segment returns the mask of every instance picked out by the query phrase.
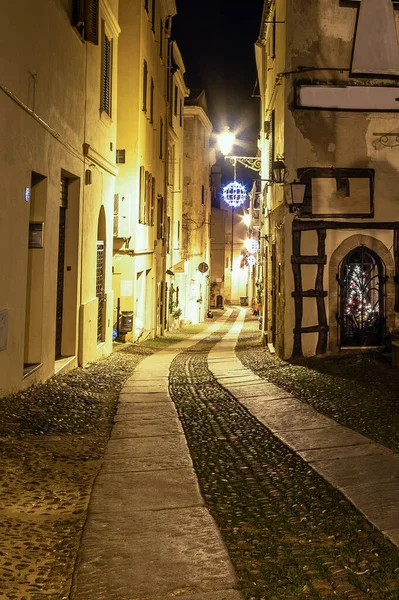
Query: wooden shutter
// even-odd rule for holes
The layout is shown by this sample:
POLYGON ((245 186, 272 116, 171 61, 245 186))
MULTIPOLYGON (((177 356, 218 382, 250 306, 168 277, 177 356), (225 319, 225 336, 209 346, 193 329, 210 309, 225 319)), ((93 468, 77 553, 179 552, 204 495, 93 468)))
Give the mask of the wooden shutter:
POLYGON ((111 70, 112 66, 111 47, 111 41, 104 32, 103 41, 103 67, 102 90, 102 105, 101 107, 104 112, 110 116, 111 116, 111 70))
POLYGON ((275 140, 275 114, 274 110, 273 110, 270 121, 269 145, 269 178, 272 179, 273 177, 273 164, 274 160, 275 140))
POLYGON ((143 104, 142 109, 145 113, 147 110, 147 90, 148 70, 147 62, 148 61, 144 60, 143 67, 143 104))
POLYGON ((150 210, 149 223, 152 227, 154 225, 154 221, 155 203, 155 193, 156 181, 154 177, 152 177, 151 190, 150 210))
POLYGON ((153 123, 154 121, 154 81, 152 77, 151 76, 150 87, 150 123, 153 123))
MULTIPOLYGON (((84 39, 98 46, 99 36, 99 0, 84 0, 84 35, 84 39)), ((79 0, 80 4, 83 0, 79 0)))
POLYGON ((145 191, 146 183, 144 166, 140 166, 140 170, 139 193, 139 223, 143 223, 143 217, 145 201, 145 191))
POLYGON ((73 4, 73 15, 72 20, 73 24, 77 29, 81 35, 83 35, 84 25, 84 0, 75 0, 73 4))

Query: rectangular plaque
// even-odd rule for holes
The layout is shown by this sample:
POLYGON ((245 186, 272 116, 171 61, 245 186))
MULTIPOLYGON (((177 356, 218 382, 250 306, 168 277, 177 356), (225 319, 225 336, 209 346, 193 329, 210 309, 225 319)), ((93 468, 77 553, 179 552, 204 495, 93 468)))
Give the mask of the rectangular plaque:
POLYGON ((30 222, 29 225, 29 243, 28 248, 43 248, 44 222, 30 222))
POLYGON ((387 86, 351 86, 315 85, 298 84, 297 89, 296 104, 298 108, 315 108, 327 110, 368 111, 399 111, 399 87, 387 86))

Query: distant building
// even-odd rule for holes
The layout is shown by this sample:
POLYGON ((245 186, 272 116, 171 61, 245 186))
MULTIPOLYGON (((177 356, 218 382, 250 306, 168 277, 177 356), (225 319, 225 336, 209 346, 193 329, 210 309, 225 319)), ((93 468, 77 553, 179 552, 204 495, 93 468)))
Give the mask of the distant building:
POLYGON ((396 28, 397 18, 395 7, 391 0, 374 1, 366 0, 356 4, 329 0, 266 0, 264 6, 263 17, 256 52, 262 108, 260 141, 263 162, 262 177, 264 185, 259 192, 263 217, 262 235, 266 236, 264 272, 264 335, 282 357, 321 354, 349 347, 384 347, 398 328, 399 294, 399 265, 398 146, 399 120, 397 112, 399 89, 395 81, 399 74, 399 52, 396 28), (286 167, 285 186, 272 181, 274 168, 286 167), (290 183, 295 182, 296 195, 293 207, 290 183))
POLYGON ((212 131, 212 125, 207 115, 207 107, 205 93, 194 92, 185 102, 184 111, 183 211, 183 241, 185 273, 183 320, 193 323, 203 321, 209 308, 210 294, 210 260, 211 202, 211 168, 215 161, 215 155, 214 150, 210 148, 210 138, 212 131))
POLYGON ((165 323, 168 328, 177 328, 185 317, 186 308, 185 301, 185 291, 188 277, 185 265, 186 248, 184 242, 183 220, 184 174, 184 144, 185 140, 184 123, 184 103, 189 93, 184 81, 185 67, 180 51, 175 41, 171 41, 170 48, 170 70, 168 116, 167 157, 166 228, 166 290, 165 323))
MULTIPOLYGON (((114 236, 113 251, 114 327, 119 335, 119 339, 136 341, 162 334, 167 324, 168 299, 166 270, 169 264, 170 238, 174 225, 170 210, 170 203, 174 196, 169 189, 170 172, 176 170, 174 159, 170 154, 170 134, 175 124, 174 106, 179 104, 184 93, 179 89, 176 96, 172 76, 174 62, 170 37, 171 20, 176 12, 175 0, 155 0, 149 3, 138 0, 119 0, 119 9, 121 31, 119 49, 118 80, 118 112, 117 157, 119 172, 117 180, 114 207, 114 236)), ((176 154, 176 160, 180 160, 181 149, 176 154)))
POLYGON ((111 277, 113 206, 117 168, 115 160, 117 99, 116 78, 119 28, 117 0, 56 2, 52 0, 33 0, 27 3, 17 0, 2 9, 3 22, 19 25, 3 28, 0 45, 0 117, 2 129, 0 148, 1 195, 0 216, 0 394, 6 393, 46 379, 55 373, 86 363, 112 351, 113 294, 111 277))

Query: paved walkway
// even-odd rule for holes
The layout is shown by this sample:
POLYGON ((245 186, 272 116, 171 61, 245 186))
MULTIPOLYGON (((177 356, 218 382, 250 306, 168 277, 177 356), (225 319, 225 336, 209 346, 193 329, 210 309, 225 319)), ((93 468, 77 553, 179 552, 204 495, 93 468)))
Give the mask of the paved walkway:
POLYGON ((226 549, 215 524, 201 497, 185 438, 173 403, 168 392, 169 366, 178 353, 218 330, 232 312, 228 312, 204 333, 199 334, 143 360, 122 389, 116 421, 106 452, 103 465, 94 485, 71 596, 73 600, 155 600, 178 597, 184 600, 239 600, 243 597, 233 589, 236 579, 226 549))
MULTIPOLYGON (((164 600, 175 597, 185 600, 238 600, 243 597, 234 589, 235 576, 219 532, 201 497, 183 432, 168 391, 169 366, 179 352, 188 348, 218 329, 228 317, 228 313, 208 330, 142 361, 122 390, 116 421, 100 473, 95 482, 82 541, 71 600, 164 600)), ((245 315, 245 310, 241 310, 239 317, 231 329, 209 354, 209 367, 219 382, 279 438, 350 499, 360 511, 395 543, 399 546, 399 455, 324 416, 278 387, 260 378, 244 367, 233 352, 245 315)))

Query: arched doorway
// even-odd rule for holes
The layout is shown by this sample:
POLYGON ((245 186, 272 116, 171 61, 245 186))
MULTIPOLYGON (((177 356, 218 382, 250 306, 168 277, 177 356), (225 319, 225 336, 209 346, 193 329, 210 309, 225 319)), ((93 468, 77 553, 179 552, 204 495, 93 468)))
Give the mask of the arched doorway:
POLYGON ((339 267, 338 279, 340 342, 340 346, 379 346, 385 344, 385 311, 384 292, 385 276, 383 262, 376 252, 361 244, 350 251, 343 259, 339 267))

